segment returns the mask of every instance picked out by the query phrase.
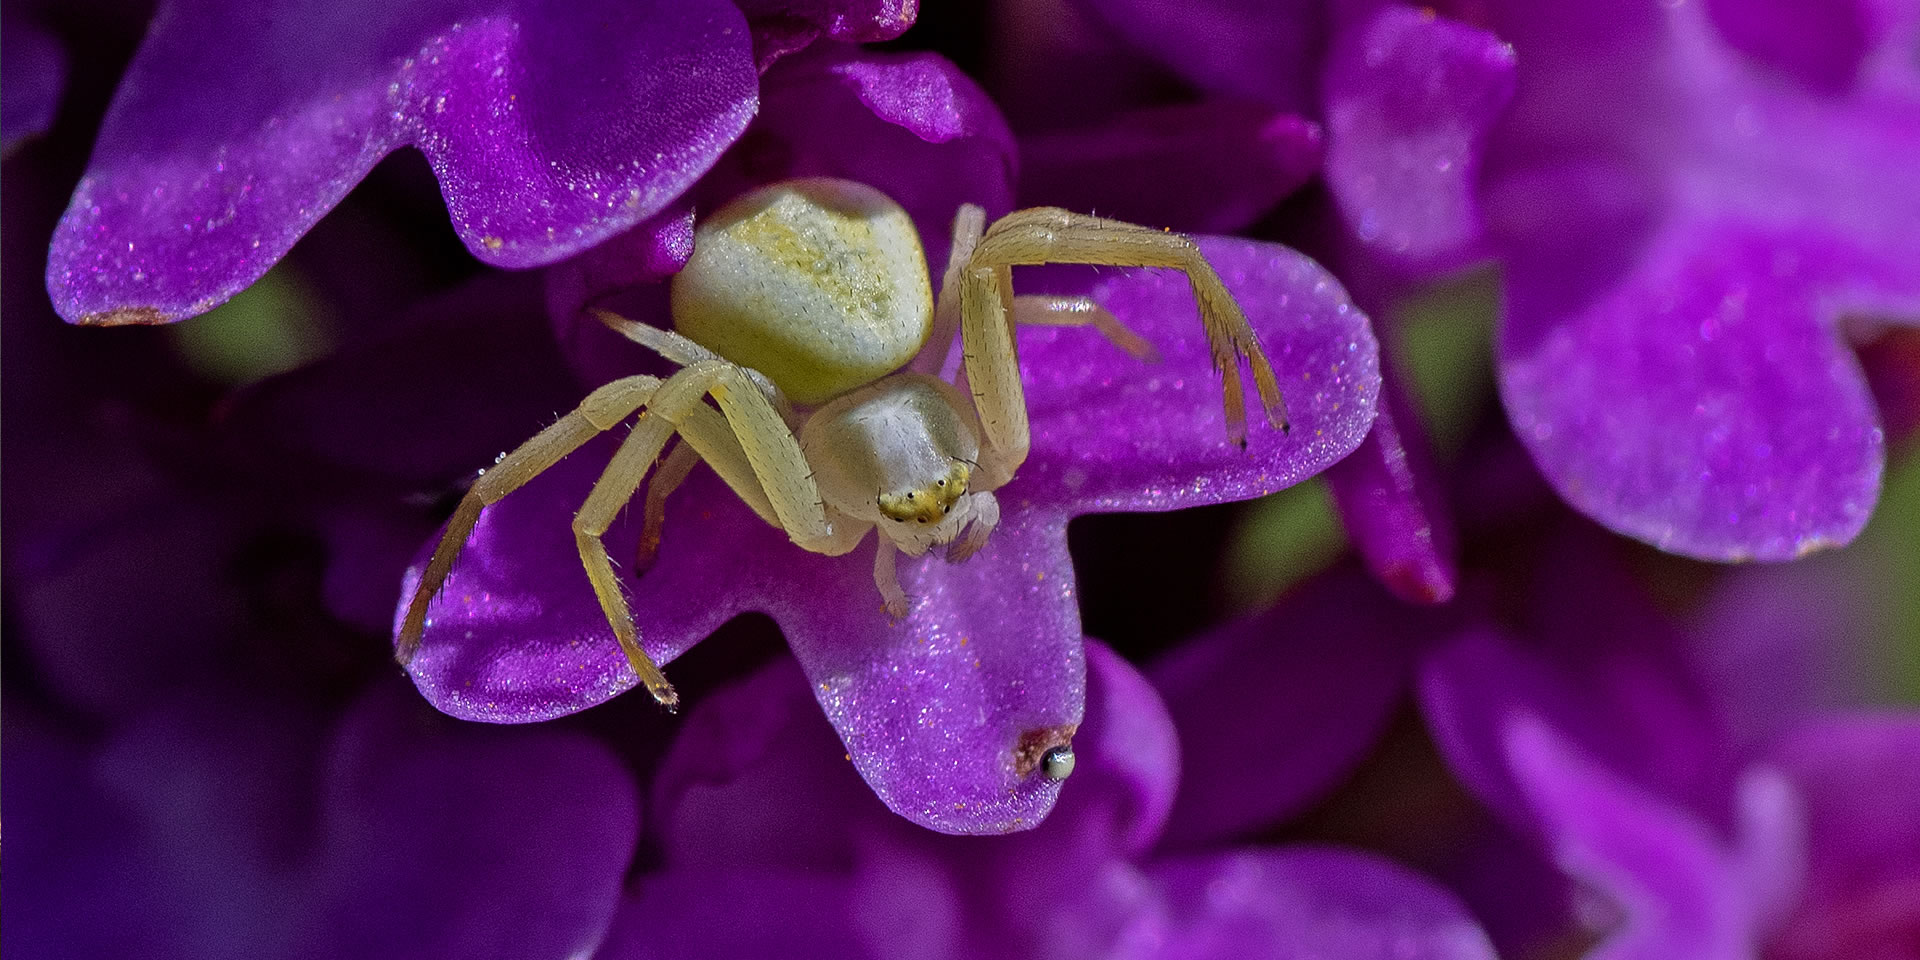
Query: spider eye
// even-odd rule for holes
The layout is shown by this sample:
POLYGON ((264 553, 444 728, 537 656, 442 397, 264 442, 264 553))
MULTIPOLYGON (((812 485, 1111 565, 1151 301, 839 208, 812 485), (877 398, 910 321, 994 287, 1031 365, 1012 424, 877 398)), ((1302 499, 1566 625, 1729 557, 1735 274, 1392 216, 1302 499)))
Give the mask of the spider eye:
POLYGON ((1070 746, 1063 745, 1050 748, 1042 755, 1041 768, 1047 778, 1056 782, 1064 780, 1073 772, 1076 761, 1075 754, 1070 746))

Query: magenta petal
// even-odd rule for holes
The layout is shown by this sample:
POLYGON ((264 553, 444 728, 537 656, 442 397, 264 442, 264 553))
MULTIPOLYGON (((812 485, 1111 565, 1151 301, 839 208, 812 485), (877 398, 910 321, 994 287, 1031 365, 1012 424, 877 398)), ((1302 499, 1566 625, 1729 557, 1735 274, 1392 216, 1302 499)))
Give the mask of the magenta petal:
POLYGON ((1420 422, 1396 377, 1384 377, 1384 402, 1362 447, 1329 468, 1325 477, 1344 526, 1369 569, 1402 600, 1415 603, 1444 603, 1452 598, 1458 572, 1452 519, 1445 506, 1420 422))
POLYGON ((1318 577, 1265 614, 1224 626, 1179 647, 1151 670, 1155 683, 1171 706, 1186 772, 1164 843, 1182 850, 1214 845, 1276 825, 1321 797, 1357 765, 1380 734, 1406 686, 1417 639, 1394 603, 1370 581, 1349 568, 1318 577))
POLYGON ((815 687, 815 695, 848 747, 855 765, 887 806, 916 823, 947 833, 1001 833, 1033 827, 1050 811, 1061 785, 1019 762, 1019 745, 1063 741, 1081 721, 1086 679, 1078 612, 1062 517, 1035 510, 1009 510, 986 548, 962 564, 949 564, 931 556, 901 562, 900 583, 915 603, 910 614, 891 624, 874 594, 867 547, 832 564, 832 575, 806 579, 791 572, 770 607, 815 687))
POLYGON ((1488 132, 1513 95, 1515 75, 1514 49, 1491 33, 1397 4, 1387 4, 1337 38, 1324 83, 1328 130, 1327 181, 1357 239, 1387 258, 1406 265, 1444 266, 1470 256, 1481 232, 1475 197, 1480 151, 1488 132))
POLYGON ((1562 496, 1604 524, 1669 550, 1706 559, 1784 559, 1851 539, 1877 496, 1883 438, 1858 365, 1838 337, 1850 315, 1898 321, 1920 316, 1920 273, 1910 252, 1920 240, 1920 181, 1911 158, 1920 146, 1920 112, 1913 97, 1817 97, 1727 49, 1696 4, 1659 7, 1648 2, 1605 20, 1579 6, 1528 6, 1500 27, 1519 49, 1521 80, 1485 189, 1489 231, 1507 263, 1508 305, 1500 340, 1502 396, 1516 431, 1562 496))
POLYGON ((1245 229, 1320 170, 1323 136, 1318 126, 1298 116, 1254 103, 1210 100, 1203 103, 1135 110, 1099 126, 1029 136, 1022 139, 1020 198, 1023 205, 1049 205, 1152 226, 1199 233, 1226 233, 1245 229))
MULTIPOLYGON (((420 650, 408 669, 423 694, 439 709, 463 719, 516 724, 551 719, 595 705, 636 686, 637 680, 620 651, 583 571, 569 521, 612 455, 617 438, 605 434, 486 511, 430 611, 420 650)), ((702 467, 669 502, 663 542, 653 568, 627 586, 642 645, 658 663, 666 663, 765 595, 790 563, 829 563, 790 546, 702 467)), ((637 511, 628 511, 604 538, 610 553, 623 568, 634 555, 640 522, 637 511)), ((396 627, 432 548, 429 542, 406 572, 395 617, 396 627)))
POLYGON ((1674 552, 1716 560, 1782 560, 1850 541, 1864 524, 1878 495, 1884 444, 1873 402, 1855 357, 1835 336, 1835 306, 1862 301, 1900 281, 1858 263, 1844 244, 1721 223, 1679 224, 1655 236, 1634 274, 1586 307, 1558 316, 1542 309, 1529 287, 1547 278, 1514 276, 1512 302, 1500 340, 1502 393, 1514 426, 1562 497, 1610 527, 1674 552))
POLYGON ((337 734, 332 761, 325 773, 326 797, 314 909, 314 933, 325 932, 331 946, 316 955, 480 958, 582 955, 598 944, 612 921, 640 824, 632 776, 604 745, 552 729, 477 729, 415 715, 423 708, 399 689, 381 688, 351 711, 337 734))
POLYGON ((756 81, 744 19, 729 2, 700 0, 669 4, 602 3, 557 14, 540 4, 437 6, 416 5, 180 4, 163 8, 121 85, 89 167, 54 238, 47 283, 58 311, 72 322, 162 323, 206 311, 256 279, 385 155, 402 146, 419 146, 438 175, 456 231, 477 257, 499 266, 531 267, 567 257, 652 215, 689 186, 742 130, 755 109, 756 81))
POLYGON ((1021 332, 1020 349, 1034 439, 1032 454, 1009 492, 1082 511, 1162 510, 1255 497, 1284 488, 1323 470, 1359 446, 1374 418, 1379 379, 1377 346, 1365 315, 1352 305, 1336 280, 1311 259, 1279 245, 1230 238, 1200 238, 1200 247, 1242 305, 1272 364, 1291 419, 1291 432, 1282 435, 1261 420, 1256 400, 1249 400, 1249 444, 1244 451, 1228 440, 1219 386, 1186 279, 1171 271, 1149 270, 1107 275, 1089 294, 1157 347, 1164 359, 1156 365, 1138 360, 1084 329, 1036 328, 1021 332))
POLYGON ((1150 869, 1174 915, 1162 949, 1138 955, 1170 960, 1305 960, 1339 957, 1343 960, 1495 960, 1494 948, 1470 914, 1452 894, 1427 878, 1374 855, 1331 848, 1294 848, 1173 860, 1154 864, 1150 869))
POLYGON ((1731 850, 1703 820, 1663 803, 1594 762, 1536 718, 1516 712, 1506 722, 1504 738, 1517 777, 1561 865, 1616 903, 1626 916, 1592 957, 1608 960, 1664 960, 1678 956, 1706 960, 1741 960, 1754 956, 1782 888, 1790 887, 1797 854, 1798 810, 1792 788, 1776 773, 1756 770, 1740 783, 1740 831, 1731 850))

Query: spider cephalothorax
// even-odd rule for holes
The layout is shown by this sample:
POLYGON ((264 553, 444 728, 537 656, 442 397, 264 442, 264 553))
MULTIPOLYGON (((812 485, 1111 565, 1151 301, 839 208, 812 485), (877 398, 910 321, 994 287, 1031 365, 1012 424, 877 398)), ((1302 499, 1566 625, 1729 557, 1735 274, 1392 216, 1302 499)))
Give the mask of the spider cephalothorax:
MULTIPOLYGON (((1016 211, 985 228, 982 209, 966 204, 955 219, 952 251, 936 301, 918 235, 906 212, 877 190, 844 180, 785 181, 745 194, 709 217, 696 232, 694 254, 671 288, 675 333, 600 312, 602 322, 681 366, 670 378, 635 375, 610 382, 482 475, 458 506, 407 607, 398 636, 398 658, 405 664, 417 649, 431 603, 484 507, 513 491, 597 434, 640 415, 574 519, 575 538, 590 582, 632 668, 659 702, 673 707, 678 695, 639 644, 631 614, 601 537, 650 472, 641 545, 643 565, 659 542, 665 500, 702 459, 757 513, 807 551, 841 556, 877 528, 874 579, 890 614, 904 616, 910 604, 895 575, 896 552, 917 556, 944 544, 950 560, 963 560, 986 544, 1001 514, 992 492, 1009 481, 1027 457, 1030 437, 1014 339, 1016 325, 1091 325, 1125 350, 1150 359, 1154 348, 1086 298, 1014 297, 1011 266, 1055 262, 1177 268, 1187 273, 1222 381, 1229 438, 1244 444, 1246 425, 1238 361, 1247 360, 1268 421, 1284 430, 1284 411, 1272 371, 1241 311, 1189 237, 1045 207, 1016 211), (942 378, 957 333, 965 354, 952 382, 942 378)), ((1070 753, 1047 771, 1071 769, 1070 753)))

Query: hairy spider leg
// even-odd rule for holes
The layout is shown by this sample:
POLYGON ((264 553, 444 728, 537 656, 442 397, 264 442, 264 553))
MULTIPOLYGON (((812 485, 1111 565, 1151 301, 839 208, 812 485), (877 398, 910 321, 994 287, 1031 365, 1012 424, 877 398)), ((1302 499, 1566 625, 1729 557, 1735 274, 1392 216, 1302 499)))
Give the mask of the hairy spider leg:
POLYGON ((1069 263, 1176 268, 1186 274, 1208 337, 1214 366, 1221 376, 1229 439, 1243 447, 1246 441, 1245 409, 1238 364, 1244 357, 1251 369, 1267 420, 1277 429, 1286 430, 1285 407, 1273 371, 1242 311, 1188 236, 1052 208, 1034 208, 1009 214, 989 227, 960 276, 960 295, 966 367, 987 438, 1015 466, 1024 461, 1030 441, 1010 316, 1011 266, 1050 263, 1069 263))
MULTIPOLYGON (((633 497, 652 464, 676 431, 698 452, 727 450, 725 443, 717 443, 717 425, 706 419, 705 396, 713 396, 744 457, 779 526, 802 548, 822 553, 841 547, 847 536, 832 527, 797 442, 767 397, 742 368, 726 361, 701 361, 683 368, 655 389, 635 427, 625 439, 573 520, 573 528, 580 557, 603 611, 633 669, 657 701, 673 710, 679 697, 638 642, 637 628, 602 538, 622 507, 633 497)), ((839 553, 851 548, 865 529, 859 529, 839 553)))
POLYGON ((617 425, 643 406, 663 381, 656 377, 639 375, 613 381, 593 391, 576 408, 502 458, 492 469, 483 472, 460 501, 421 577, 402 622, 397 642, 396 659, 404 666, 411 662, 418 649, 431 600, 438 594, 485 507, 496 502, 545 471, 593 437, 617 425))
POLYGON ((1134 357, 1148 363, 1156 363, 1162 360, 1158 350, 1151 342, 1126 326, 1105 307, 1084 296, 1021 295, 1013 298, 1010 316, 1015 327, 1030 326, 1092 327, 1113 344, 1134 357))

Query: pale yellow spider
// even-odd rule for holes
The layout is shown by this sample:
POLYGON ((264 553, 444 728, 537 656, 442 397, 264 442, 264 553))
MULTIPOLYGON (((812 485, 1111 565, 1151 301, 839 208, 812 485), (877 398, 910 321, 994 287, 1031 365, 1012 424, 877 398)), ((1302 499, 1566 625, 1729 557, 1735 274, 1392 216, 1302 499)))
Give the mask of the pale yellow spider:
POLYGON ((949 560, 962 560, 983 546, 1000 517, 993 491, 1008 482, 1029 454, 1029 429, 1013 331, 1018 324, 1089 325, 1134 354, 1151 358, 1153 348, 1085 298, 1014 297, 1010 269, 1014 265, 1070 263, 1177 268, 1187 274, 1223 385, 1229 438, 1244 446, 1246 425, 1238 358, 1246 358, 1269 423, 1284 431, 1286 417, 1274 374, 1239 306, 1187 236, 1050 208, 1017 210, 984 229, 984 211, 969 203, 955 217, 952 250, 936 305, 917 229, 902 207, 871 187, 837 179, 780 182, 738 197, 698 226, 692 258, 671 283, 674 333, 598 311, 606 324, 681 366, 671 377, 631 376, 611 382, 483 473, 462 499, 418 583, 398 633, 397 658, 406 665, 418 648, 430 607, 484 508, 517 489, 594 436, 640 414, 572 522, 580 557, 600 604, 633 669, 657 701, 672 709, 678 695, 642 647, 602 537, 676 432, 683 440, 661 464, 647 492, 641 545, 643 567, 659 542, 665 500, 699 460, 705 460, 744 502, 806 550, 830 556, 846 554, 877 526, 874 578, 889 614, 904 617, 909 603, 895 575, 895 548, 914 557, 947 543, 949 560), (957 326, 964 347, 963 388, 940 378, 957 326))

